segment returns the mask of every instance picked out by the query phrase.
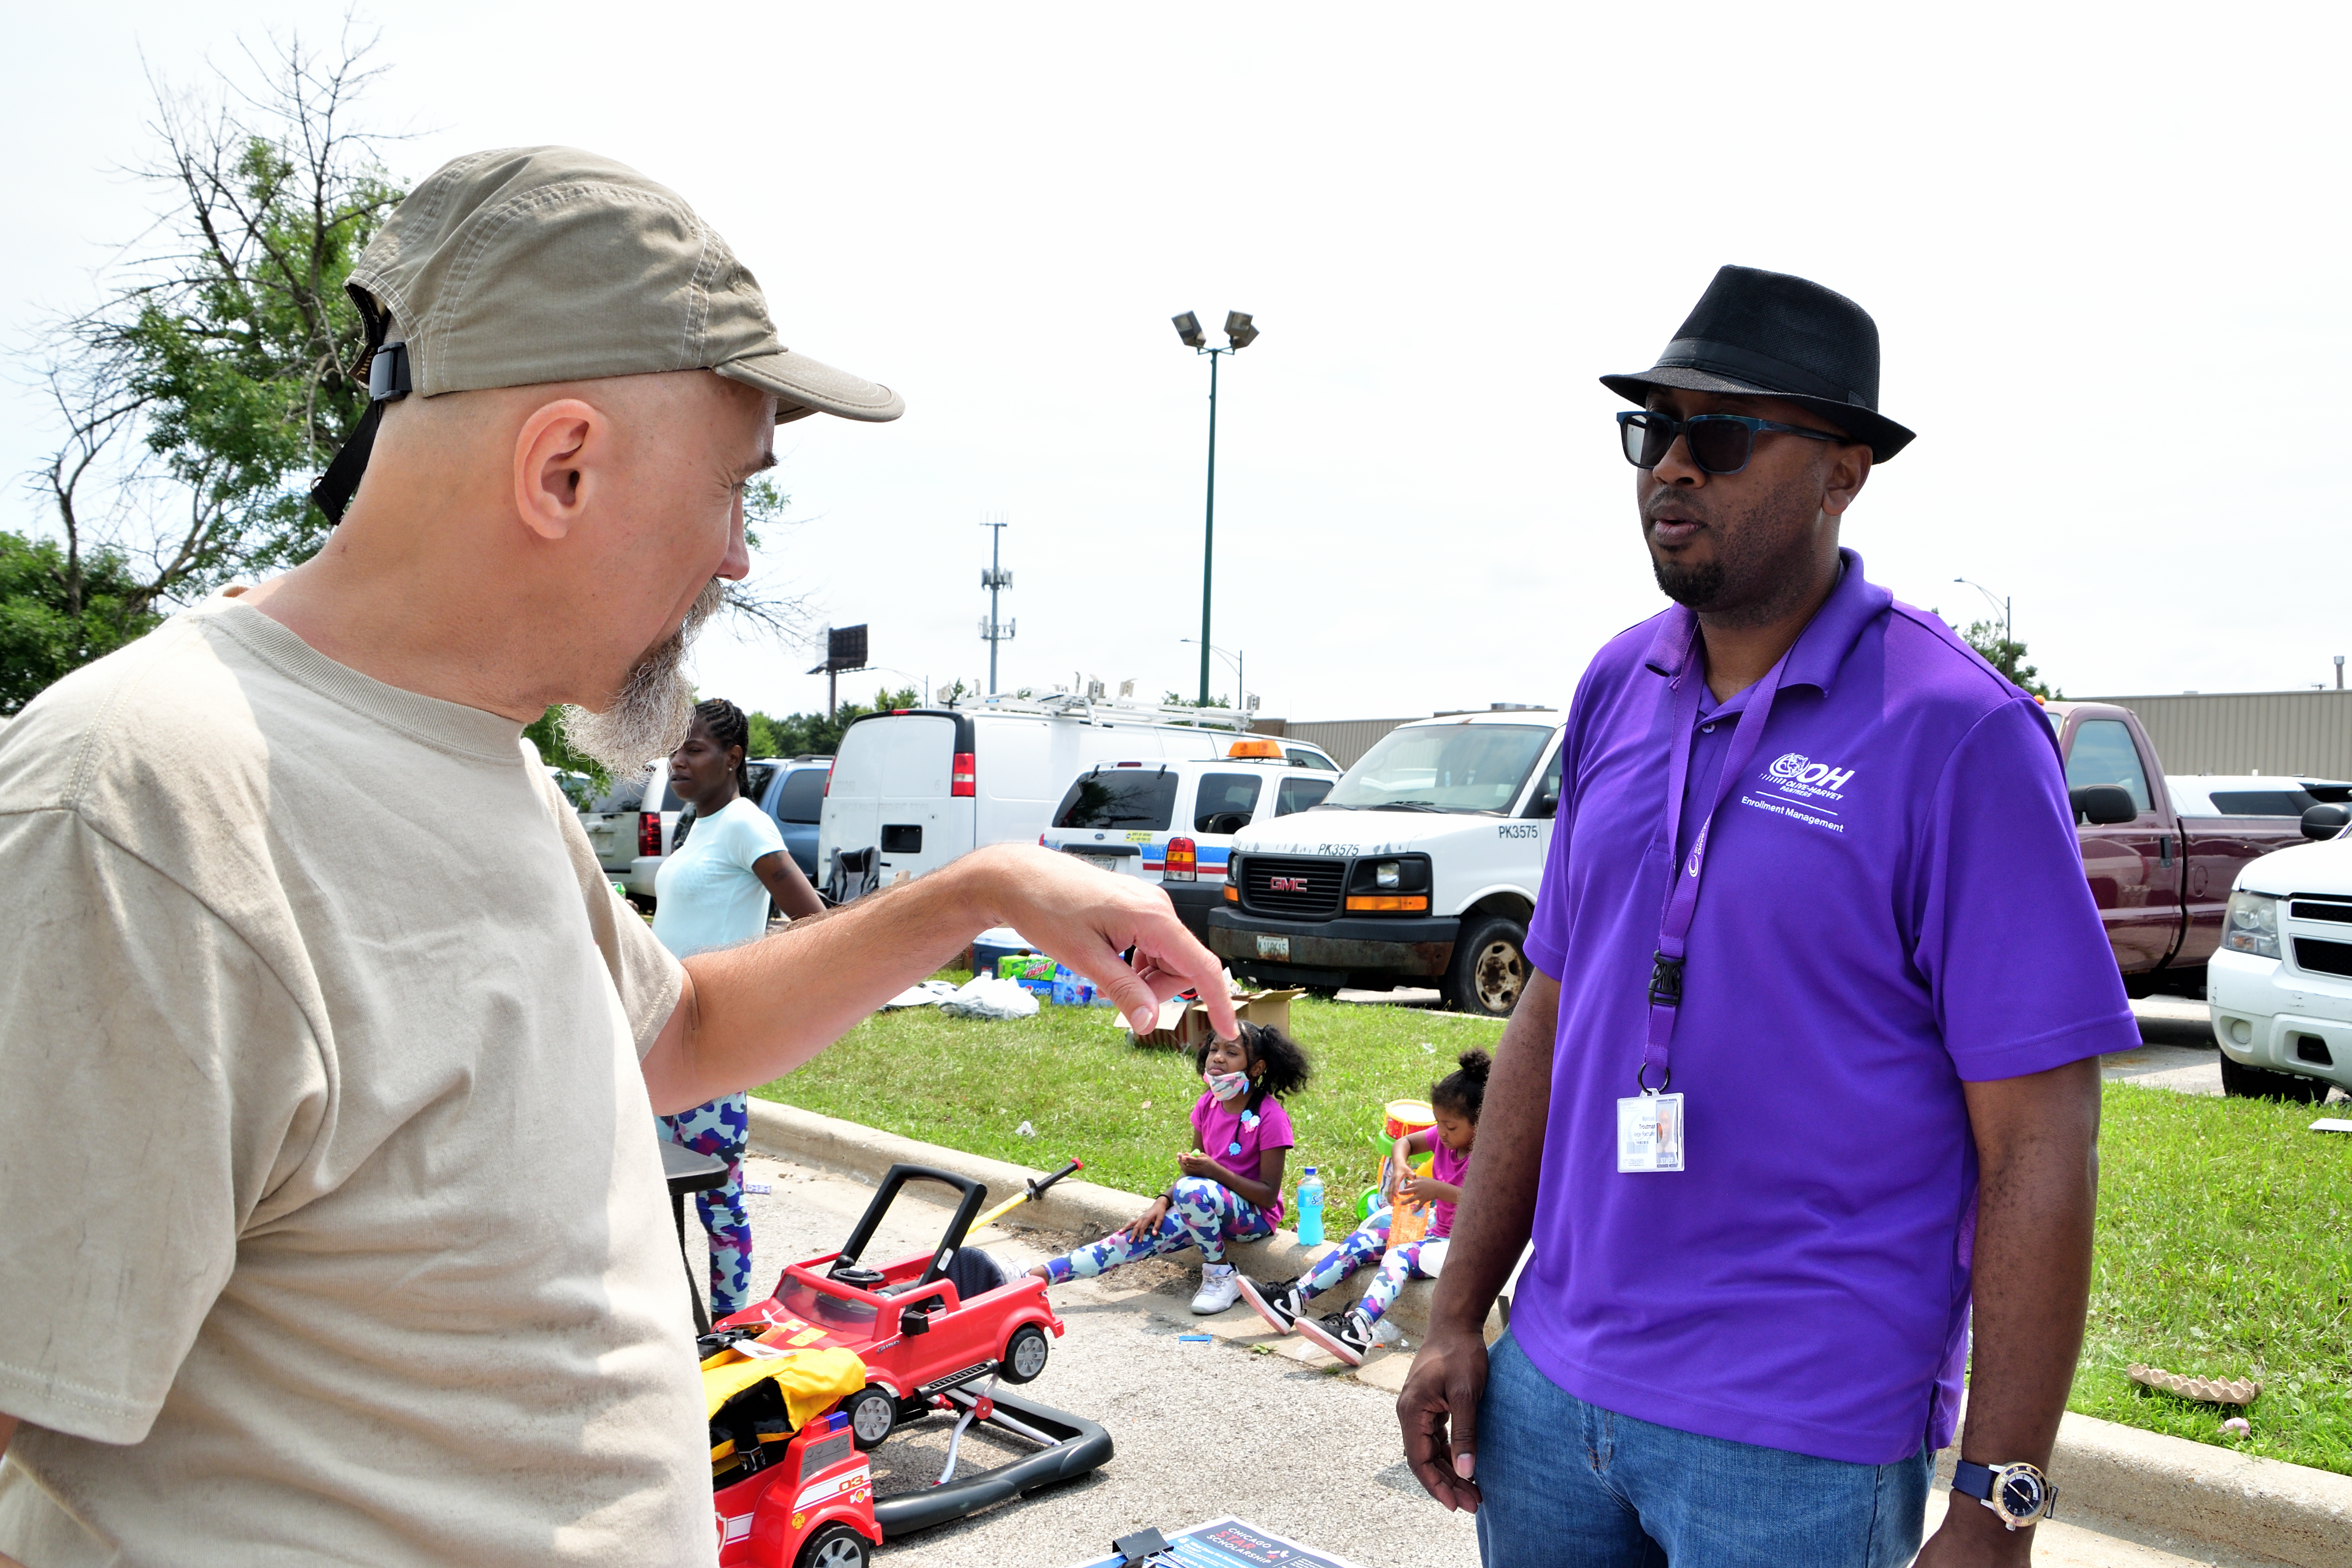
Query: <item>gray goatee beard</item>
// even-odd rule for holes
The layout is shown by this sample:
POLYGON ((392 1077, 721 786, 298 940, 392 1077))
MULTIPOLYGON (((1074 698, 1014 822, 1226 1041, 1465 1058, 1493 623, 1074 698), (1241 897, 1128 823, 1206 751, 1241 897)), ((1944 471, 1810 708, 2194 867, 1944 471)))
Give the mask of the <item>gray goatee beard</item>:
POLYGON ((562 730, 569 745, 604 766, 617 779, 633 778, 681 744, 693 715, 694 691, 683 672, 684 656, 695 635, 724 601, 727 584, 716 577, 701 591, 677 630, 646 651, 633 666, 618 693, 602 712, 567 704, 562 710, 562 730))

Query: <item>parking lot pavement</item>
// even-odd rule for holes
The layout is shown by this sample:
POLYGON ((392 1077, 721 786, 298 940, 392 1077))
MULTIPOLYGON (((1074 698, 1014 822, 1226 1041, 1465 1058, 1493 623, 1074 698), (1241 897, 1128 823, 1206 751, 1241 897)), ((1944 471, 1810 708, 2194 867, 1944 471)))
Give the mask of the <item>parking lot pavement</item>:
POLYGON ((2189 1093, 2220 1096, 2222 1092, 2218 1048, 2209 1046, 2203 1048, 2168 1045, 2144 1045, 2137 1050, 2101 1058, 2102 1078, 2189 1093))
MULTIPOLYGON (((1424 1496, 1402 1464, 1391 1405, 1411 1355, 1377 1352, 1358 1378, 1299 1339, 1275 1337, 1242 1305, 1207 1320, 1188 1313, 1197 1268, 1176 1260, 1156 1260, 1055 1289, 1055 1307, 1068 1326, 1044 1373, 1027 1392, 1045 1403, 1093 1417, 1112 1433, 1118 1454, 1094 1476, 885 1546, 884 1568, 1066 1568, 1099 1554, 1111 1539, 1148 1524, 1179 1529, 1228 1512, 1370 1568, 1466 1568, 1478 1561, 1470 1518, 1444 1512, 1424 1496)), ((755 1239, 754 1281, 772 1281, 785 1261, 835 1250, 868 1202, 873 1189, 848 1178, 756 1155, 746 1161, 747 1179, 773 1188, 748 1199, 755 1239)), ((2055 1568, 2269 1568, 2269 1562, 2104 1522, 2070 1505, 2065 1518, 2039 1526, 2036 1562, 2055 1568)), ((876 1454, 877 1488, 886 1495, 927 1486, 939 1476, 948 1423, 936 1419, 894 1435, 876 1454)), ((890 1258, 926 1250, 937 1241, 949 1210, 910 1195, 894 1207, 869 1256, 890 1258)), ((973 1238, 1012 1268, 1024 1268, 1072 1239, 991 1226, 973 1238)), ((965 1475, 1013 1456, 967 1436, 965 1475)), ((688 1242, 698 1269, 704 1259, 699 1227, 689 1221, 688 1242)), ((1942 1517, 1940 1497, 1930 1503, 1930 1521, 1942 1517)))
MULTIPOLYGON (((1055 1289, 1053 1304, 1068 1326, 1043 1375, 1024 1394, 1101 1422, 1113 1436, 1117 1457, 1096 1475, 885 1547, 885 1568, 1066 1568, 1100 1554, 1113 1538, 1146 1525, 1180 1529, 1227 1512, 1372 1568, 1392 1563, 1452 1568, 1478 1562, 1472 1521, 1430 1501, 1402 1466, 1391 1393, 1341 1375, 1345 1369, 1296 1338, 1277 1342, 1243 1305, 1205 1321, 1188 1312, 1198 1267, 1158 1260, 1055 1289), (1179 1338, 1214 1330, 1208 1343, 1179 1338)), ((837 1249, 873 1192, 845 1178, 754 1156, 746 1161, 747 1180, 772 1184, 773 1193, 750 1196, 755 1290, 772 1283, 785 1261, 837 1249)), ((928 1485, 939 1476, 948 1423, 937 1418, 894 1436, 876 1452, 877 1489, 886 1494, 928 1485)), ((896 1205, 869 1258, 902 1257, 935 1246, 949 1210, 908 1196, 896 1205)), ((1012 1268, 1024 1268, 1070 1240, 992 1227, 974 1238, 1012 1268)), ((1011 1458, 966 1437, 961 1475, 1011 1458)), ((690 1213, 688 1241, 698 1268, 705 1254, 690 1213)))

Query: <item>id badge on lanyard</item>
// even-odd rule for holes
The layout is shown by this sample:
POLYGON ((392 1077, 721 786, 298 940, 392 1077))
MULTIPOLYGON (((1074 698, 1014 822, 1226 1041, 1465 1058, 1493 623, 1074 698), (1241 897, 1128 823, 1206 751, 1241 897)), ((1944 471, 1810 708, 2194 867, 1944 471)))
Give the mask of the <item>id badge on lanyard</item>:
MULTIPOLYGON (((1687 938, 1693 921, 1714 817, 1757 753, 1789 655, 1785 653, 1760 683, 1741 715, 1688 856, 1677 865, 1665 900, 1648 990, 1648 1030, 1636 1075, 1637 1094, 1616 1100, 1618 1170, 1622 1173, 1679 1172, 1685 1168, 1685 1095, 1671 1091, 1670 1047, 1681 1001, 1687 938)), ((1680 673, 1670 682, 1672 726, 1665 831, 1670 852, 1678 844, 1703 677, 1699 631, 1695 621, 1680 673)))

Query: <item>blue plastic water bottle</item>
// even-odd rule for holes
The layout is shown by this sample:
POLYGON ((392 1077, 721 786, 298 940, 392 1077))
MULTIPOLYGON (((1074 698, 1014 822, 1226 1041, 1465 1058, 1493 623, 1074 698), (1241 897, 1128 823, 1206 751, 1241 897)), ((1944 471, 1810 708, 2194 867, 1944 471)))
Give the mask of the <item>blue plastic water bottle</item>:
POLYGON ((1323 1239, 1323 1207, 1324 1187, 1315 1166, 1309 1165, 1298 1185, 1297 1234, 1300 1244, 1310 1246, 1321 1243, 1323 1239))

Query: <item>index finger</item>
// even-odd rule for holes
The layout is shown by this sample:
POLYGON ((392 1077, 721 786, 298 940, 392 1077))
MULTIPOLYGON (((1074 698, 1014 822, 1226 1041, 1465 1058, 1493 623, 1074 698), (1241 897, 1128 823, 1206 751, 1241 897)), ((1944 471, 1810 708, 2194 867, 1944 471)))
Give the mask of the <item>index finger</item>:
POLYGON ((1226 986, 1223 964, 1184 929, 1171 910, 1161 915, 1155 912, 1151 929, 1141 934, 1137 944, 1136 970, 1157 993, 1163 995, 1189 990, 1196 994, 1207 1011, 1217 1038, 1231 1039, 1239 1036, 1239 1021, 1226 986))

